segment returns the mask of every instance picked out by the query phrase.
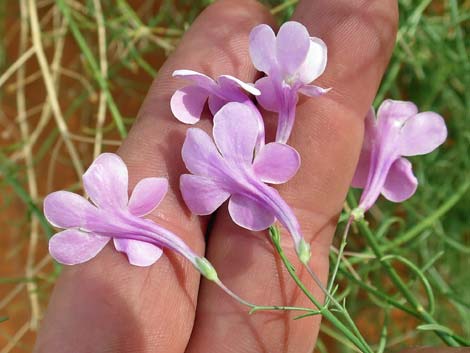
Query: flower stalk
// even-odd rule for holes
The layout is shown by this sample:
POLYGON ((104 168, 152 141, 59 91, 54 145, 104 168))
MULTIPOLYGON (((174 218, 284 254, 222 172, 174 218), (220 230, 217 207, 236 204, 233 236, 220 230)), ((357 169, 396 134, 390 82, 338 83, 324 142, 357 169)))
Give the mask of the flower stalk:
MULTIPOLYGON (((365 236, 366 240, 382 267, 388 275, 391 280, 408 302, 418 314, 421 320, 429 324, 437 324, 437 321, 425 309, 409 288, 406 285, 390 263, 384 260, 385 256, 382 251, 374 235, 369 228, 364 220, 362 220, 357 222, 361 234, 365 236)), ((433 331, 448 345, 454 347, 461 346, 450 334, 437 330, 433 331)))
MULTIPOLYGON (((318 308, 319 313, 332 323, 339 330, 358 348, 365 353, 373 353, 373 351, 362 336, 352 320, 349 318, 348 322, 353 325, 353 332, 334 315, 326 306, 322 305, 306 287, 295 272, 295 268, 286 256, 280 244, 280 233, 276 226, 272 226, 269 230, 270 237, 274 245, 276 250, 289 274, 296 284, 313 304, 318 308)), ((340 306, 342 313, 346 311, 340 306)))

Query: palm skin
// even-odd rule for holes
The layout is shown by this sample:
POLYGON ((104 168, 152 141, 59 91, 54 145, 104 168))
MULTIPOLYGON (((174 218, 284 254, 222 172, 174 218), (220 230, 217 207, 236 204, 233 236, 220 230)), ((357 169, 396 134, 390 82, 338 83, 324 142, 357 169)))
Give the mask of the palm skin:
MULTIPOLYGON (((212 352, 222 353, 251 352, 311 352, 319 330, 320 318, 314 317, 293 321, 294 312, 260 312, 250 316, 246 308, 235 302, 214 285, 200 278, 199 273, 187 262, 176 254, 167 251, 157 263, 147 269, 130 266, 123 255, 108 247, 90 262, 65 269, 56 284, 35 348, 36 353, 143 352, 186 353, 212 352)), ((139 112, 138 117, 129 135, 118 152, 128 164, 131 190, 140 178, 152 176, 169 176, 170 190, 162 205, 149 217, 179 235, 196 251, 211 261, 226 284, 246 299, 257 304, 309 306, 308 302, 290 279, 264 233, 252 233, 238 227, 230 220, 225 207, 219 210, 209 231, 207 227, 208 219, 192 216, 182 201, 178 187, 179 177, 185 170, 180 153, 187 127, 173 118, 168 103, 174 90, 186 84, 170 76, 175 69, 192 69, 214 77, 223 74, 231 74, 247 82, 254 82, 258 77, 248 56, 248 36, 251 29, 262 22, 273 25, 274 20, 266 9, 252 0, 220 0, 206 9, 187 32, 176 50, 162 68, 139 112)), ((324 282, 328 272, 328 254, 337 219, 353 174, 362 142, 363 120, 376 92, 394 45, 397 22, 397 5, 395 0, 305 0, 300 2, 293 19, 306 25, 311 35, 322 38, 328 45, 328 64, 325 74, 315 83, 334 89, 322 98, 301 100, 297 110, 297 117, 290 143, 302 155, 302 166, 295 178, 278 190, 293 208, 312 247, 312 266, 324 282)), ((302 277, 317 297, 321 297, 321 291, 301 272, 302 277)), ((268 132, 272 130, 276 119, 266 114, 268 132)), ((203 119, 198 126, 210 130, 210 119, 203 119)), ((294 260, 294 251, 286 240, 286 252, 294 260)))

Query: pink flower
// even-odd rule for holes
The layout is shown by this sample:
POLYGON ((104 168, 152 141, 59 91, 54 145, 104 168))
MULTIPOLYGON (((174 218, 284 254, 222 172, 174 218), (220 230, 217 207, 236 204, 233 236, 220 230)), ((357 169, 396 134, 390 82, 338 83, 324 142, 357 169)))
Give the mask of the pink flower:
POLYGON ((278 184, 285 183, 294 176, 300 165, 300 157, 296 150, 289 146, 278 143, 269 143, 255 154, 255 147, 259 132, 256 113, 242 103, 233 102, 225 105, 214 115, 213 139, 201 129, 193 128, 189 129, 183 147, 182 156, 186 166, 191 173, 182 175, 180 181, 180 187, 184 200, 191 211, 198 215, 207 215, 212 213, 229 198, 228 210, 234 222, 244 228, 255 231, 267 229, 277 218, 291 234, 298 256, 305 262, 310 258, 310 251, 301 234, 298 222, 292 211, 276 190, 265 183, 278 184))
POLYGON ((201 73, 191 70, 177 70, 173 72, 173 77, 183 78, 192 81, 193 84, 175 91, 171 99, 170 105, 173 113, 177 119, 186 124, 194 124, 198 122, 205 104, 207 100, 211 114, 214 114, 225 104, 232 101, 241 102, 245 102, 249 99, 243 91, 256 95, 260 94, 259 90, 255 88, 252 84, 246 83, 230 75, 222 75, 218 77, 217 81, 201 73))
POLYGON ((160 258, 163 246, 176 251, 185 257, 200 271, 206 260, 197 256, 179 237, 154 222, 143 217, 151 212, 160 204, 168 190, 168 183, 166 179, 153 177, 142 179, 135 187, 129 199, 128 196, 128 173, 126 165, 120 157, 111 153, 103 153, 96 159, 83 176, 83 185, 93 204, 82 196, 66 191, 59 191, 49 194, 44 201, 44 213, 48 221, 55 227, 65 229, 51 237, 49 244, 49 250, 52 257, 62 264, 71 265, 85 262, 96 256, 112 238, 117 251, 126 253, 130 263, 137 266, 149 266, 160 258))
POLYGON ((373 109, 370 110, 366 118, 365 127, 365 135, 360 158, 352 183, 353 187, 364 189, 359 203, 357 216, 360 216, 374 204, 380 194, 392 202, 401 202, 412 196, 416 190, 418 182, 412 171, 412 164, 405 157, 426 154, 431 152, 444 142, 447 136, 447 131, 443 117, 433 112, 425 112, 419 113, 417 108, 412 102, 385 100, 378 109, 376 120, 373 109))
POLYGON ((264 24, 256 26, 250 33, 250 55, 254 65, 259 71, 263 71, 268 76, 258 80, 255 85, 262 93, 256 98, 263 108, 278 113, 279 118, 276 138, 276 142, 287 143, 294 125, 296 105, 298 101, 298 93, 313 97, 324 94, 329 90, 310 84, 324 72, 327 61, 327 46, 320 38, 310 37, 306 28, 298 22, 291 21, 283 24, 278 33, 277 37, 269 26, 264 24))
POLYGON ((265 136, 263 119, 257 108, 250 99, 244 92, 259 96, 260 92, 253 84, 246 83, 230 75, 220 75, 216 81, 201 73, 191 70, 175 70, 172 77, 184 78, 193 81, 192 85, 176 90, 171 99, 170 103, 171 109, 176 118, 180 121, 187 124, 194 124, 199 121, 206 102, 207 100, 210 111, 213 115, 223 107, 226 103, 233 102, 240 102, 250 106, 257 114, 259 132, 257 144, 259 149, 264 143, 265 136))

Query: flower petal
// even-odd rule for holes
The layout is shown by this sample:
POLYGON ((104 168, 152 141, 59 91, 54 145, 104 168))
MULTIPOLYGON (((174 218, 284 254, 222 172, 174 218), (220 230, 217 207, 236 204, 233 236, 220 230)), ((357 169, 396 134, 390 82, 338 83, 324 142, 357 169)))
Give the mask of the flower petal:
POLYGON ((373 147, 376 134, 376 121, 374 109, 371 106, 365 119, 365 123, 364 138, 358 163, 356 167, 356 170, 351 183, 351 186, 355 188, 364 188, 366 185, 368 177, 370 171, 371 155, 371 151, 373 147))
POLYGON ((271 77, 264 77, 256 81, 255 86, 260 90, 261 94, 258 96, 256 98, 258 102, 264 109, 275 112, 278 112, 280 108, 279 104, 280 102, 276 88, 275 84, 271 77))
POLYGON ((416 115, 418 112, 418 108, 414 103, 405 101, 400 101, 388 99, 383 101, 383 102, 378 109, 377 114, 377 119, 379 124, 384 122, 388 120, 392 120, 402 124, 410 117, 416 115))
POLYGON ((227 103, 229 103, 227 101, 215 95, 211 94, 208 99, 208 104, 210 112, 214 115, 227 103))
POLYGON ((81 196, 67 191, 59 191, 48 194, 44 200, 44 214, 49 223, 58 228, 70 228, 77 227, 87 229, 87 225, 93 223, 97 217, 98 209, 81 196))
POLYGON ((174 70, 172 77, 187 79, 193 82, 198 86, 210 92, 211 92, 215 89, 216 85, 216 83, 213 79, 208 76, 198 72, 192 70, 188 70, 182 69, 184 70, 174 70))
POLYGON ((177 119, 182 122, 188 124, 196 124, 200 119, 204 106, 209 94, 205 89, 197 86, 188 86, 181 89, 175 91, 175 92, 171 98, 170 105, 172 112, 177 119))
POLYGON ((313 85, 303 85, 299 90, 299 92, 307 96, 311 97, 315 97, 320 96, 327 93, 331 90, 331 88, 327 88, 327 89, 317 86, 313 85))
POLYGON ((275 184, 281 184, 286 182, 294 176, 300 167, 300 155, 295 149, 287 145, 279 143, 269 143, 262 148, 260 152, 255 158, 253 166, 255 173, 263 182, 275 184))
POLYGON ((361 152, 358 163, 356 167, 355 173, 351 182, 351 186, 354 188, 364 188, 366 185, 368 177, 370 171, 370 167, 371 157, 370 150, 364 150, 364 148, 361 152))
POLYGON ((253 28, 249 37, 249 51, 252 62, 256 69, 263 72, 268 73, 272 71, 276 64, 276 38, 272 28, 265 24, 261 24, 253 28))
POLYGON ((445 141, 447 137, 447 130, 444 119, 440 115, 433 112, 423 112, 409 118, 401 129, 400 136, 400 153, 404 156, 410 156, 426 154, 431 152, 445 141))
POLYGON ((130 264, 137 266, 144 267, 149 266, 153 264, 160 258, 163 253, 162 249, 155 245, 147 242, 130 239, 118 238, 114 238, 114 244, 116 249, 120 252, 126 253, 130 264))
POLYGON ((417 189, 418 181, 413 173, 411 164, 406 158, 400 158, 393 163, 387 175, 382 191, 382 195, 389 200, 393 202, 401 202, 411 197, 417 189))
POLYGON ((83 182, 84 188, 91 200, 99 207, 105 209, 111 209, 115 208, 126 209, 128 201, 128 170, 123 160, 117 155, 113 153, 103 153, 97 157, 88 169, 83 176, 83 182))
POLYGON ((306 27, 299 23, 294 21, 289 21, 282 25, 277 35, 276 44, 276 56, 279 64, 284 75, 292 75, 297 72, 306 59, 310 48, 310 37, 306 27))
POLYGON ((218 79, 218 83, 221 88, 228 87, 235 87, 240 88, 249 93, 255 95, 255 96, 260 94, 260 91, 252 84, 243 82, 237 78, 230 75, 221 75, 218 79))
POLYGON ((67 265, 73 265, 85 262, 93 258, 103 249, 110 239, 110 238, 91 233, 82 232, 77 229, 68 229, 54 235, 49 241, 49 252, 54 259, 60 263, 67 265))
POLYGON ((245 196, 235 194, 230 198, 228 208, 231 217, 236 224, 244 228, 254 231, 258 231, 266 229, 274 223, 275 219, 273 214, 257 202, 245 196))
POLYGON ((251 165, 253 158, 253 154, 259 131, 258 121, 258 117, 253 109, 242 103, 232 102, 227 104, 215 115, 214 119, 213 134, 216 145, 225 159, 251 165))
POLYGON ((230 195, 229 193, 221 189, 215 182, 208 178, 189 174, 183 174, 180 178, 180 189, 184 200, 191 212, 197 215, 207 215, 213 213, 221 204, 227 200, 230 195))
POLYGON ((165 178, 150 177, 142 179, 138 182, 133 191, 130 198, 128 207, 130 212, 134 215, 140 217, 144 216, 152 212, 160 203, 162 201, 168 190, 168 180, 165 178))
POLYGON ((298 71, 300 81, 306 84, 310 83, 323 74, 327 64, 327 46, 320 38, 312 37, 310 39, 310 45, 309 49, 308 54, 305 60, 302 64, 298 71))
POLYGON ((187 169, 193 174, 211 177, 218 173, 224 164, 224 162, 212 139, 207 133, 200 129, 196 128, 191 128, 187 130, 186 138, 182 148, 182 157, 187 169))

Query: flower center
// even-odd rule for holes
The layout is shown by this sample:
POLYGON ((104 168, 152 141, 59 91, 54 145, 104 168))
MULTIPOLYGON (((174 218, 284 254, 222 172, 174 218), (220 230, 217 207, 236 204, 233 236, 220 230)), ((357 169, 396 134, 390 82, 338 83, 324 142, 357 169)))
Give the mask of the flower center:
POLYGON ((290 86, 292 87, 295 83, 296 83, 297 79, 296 75, 288 75, 288 76, 284 78, 284 82, 290 86))

